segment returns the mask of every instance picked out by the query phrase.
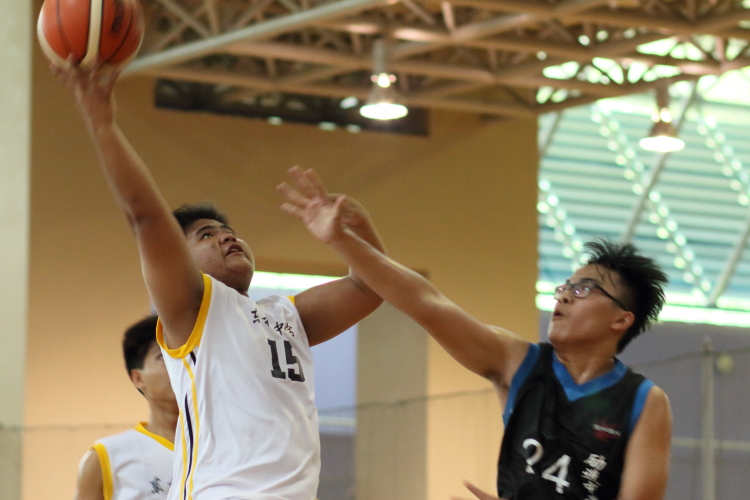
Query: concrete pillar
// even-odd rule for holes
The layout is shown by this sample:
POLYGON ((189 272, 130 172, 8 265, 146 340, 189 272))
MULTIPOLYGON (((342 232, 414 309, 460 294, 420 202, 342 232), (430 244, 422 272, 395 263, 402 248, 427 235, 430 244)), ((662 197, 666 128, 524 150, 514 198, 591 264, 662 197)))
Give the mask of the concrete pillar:
POLYGON ((4 500, 19 500, 21 496, 21 465, 25 355, 28 263, 30 150, 31 82, 32 3, 27 0, 0 0, 0 97, 0 224, 3 234, 0 238, 0 312, 0 404, 0 497, 4 500))
POLYGON ((383 304, 377 311, 360 323, 358 328, 357 425, 355 460, 356 498, 360 500, 424 500, 426 495, 426 462, 427 414, 426 407, 428 336, 418 325, 388 304, 383 304))

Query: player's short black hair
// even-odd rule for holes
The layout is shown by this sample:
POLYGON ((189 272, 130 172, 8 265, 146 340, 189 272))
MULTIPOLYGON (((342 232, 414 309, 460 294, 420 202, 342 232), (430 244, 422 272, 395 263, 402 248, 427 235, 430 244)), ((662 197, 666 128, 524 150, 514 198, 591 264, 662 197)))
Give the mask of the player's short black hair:
POLYGON ((228 225, 228 217, 210 202, 202 202, 194 204, 184 204, 172 212, 174 216, 185 233, 194 222, 201 219, 207 219, 217 221, 224 225, 228 225))
POLYGON ((585 265, 596 265, 616 273, 626 288, 626 296, 620 299, 634 315, 634 322, 619 341, 617 348, 618 353, 622 352, 631 340, 646 330, 656 321, 665 301, 664 287, 668 284, 668 278, 655 260, 639 254, 637 249, 632 243, 619 243, 604 239, 598 239, 585 244, 585 251, 590 257, 585 265))
POLYGON ((143 368, 145 358, 150 348, 156 341, 156 332, 157 316, 150 315, 130 326, 126 331, 123 337, 122 344, 123 354, 126 368, 129 375, 133 369, 139 369, 143 368))

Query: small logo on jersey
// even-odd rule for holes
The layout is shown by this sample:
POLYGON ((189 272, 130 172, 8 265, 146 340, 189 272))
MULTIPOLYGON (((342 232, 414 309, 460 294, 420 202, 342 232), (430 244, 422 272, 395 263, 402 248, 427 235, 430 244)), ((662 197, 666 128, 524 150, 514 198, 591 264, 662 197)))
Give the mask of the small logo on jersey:
POLYGON ((604 422, 595 423, 593 424, 594 436, 598 439, 602 441, 609 441, 621 437, 622 433, 617 429, 617 425, 608 424, 605 420, 604 422))
POLYGON ((158 493, 166 491, 163 488, 160 483, 161 479, 157 477, 153 477, 155 478, 150 482, 151 488, 151 493, 155 494, 158 493))

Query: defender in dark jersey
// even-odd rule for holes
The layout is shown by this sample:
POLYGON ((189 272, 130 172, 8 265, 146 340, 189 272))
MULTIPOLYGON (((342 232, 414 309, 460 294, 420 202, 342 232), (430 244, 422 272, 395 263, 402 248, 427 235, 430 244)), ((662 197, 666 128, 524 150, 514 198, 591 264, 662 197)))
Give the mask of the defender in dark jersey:
MULTIPOLYGON (((418 322, 463 366, 493 382, 499 393, 507 427, 501 450, 498 473, 498 495, 509 500, 663 500, 668 476, 671 426, 671 414, 666 393, 620 363, 614 356, 656 319, 664 301, 666 277, 654 261, 637 254, 634 245, 599 241, 585 245, 592 259, 554 292, 557 302, 549 327, 549 344, 533 344, 509 332, 481 323, 449 300, 426 279, 391 260, 348 230, 341 222, 340 213, 316 199, 307 197, 285 183, 278 188, 287 197, 282 209, 303 220, 314 237, 330 245, 378 295, 418 322)), ((468 484, 469 489, 483 500, 497 498, 468 484)))

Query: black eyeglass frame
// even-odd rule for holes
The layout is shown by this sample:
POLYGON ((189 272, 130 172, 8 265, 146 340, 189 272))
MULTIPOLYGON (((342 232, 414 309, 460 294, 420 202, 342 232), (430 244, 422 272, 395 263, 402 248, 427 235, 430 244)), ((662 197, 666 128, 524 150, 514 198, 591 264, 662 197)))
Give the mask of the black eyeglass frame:
POLYGON ((572 292, 573 297, 583 299, 589 297, 591 292, 590 288, 594 288, 598 290, 604 295, 613 301, 626 312, 630 310, 620 301, 609 293, 600 285, 594 281, 585 279, 576 283, 572 283, 569 281, 562 285, 557 286, 554 291, 554 300, 560 300, 562 294, 568 291, 572 292), (588 289, 585 287, 590 287, 585 295, 581 295, 581 293, 588 289))

